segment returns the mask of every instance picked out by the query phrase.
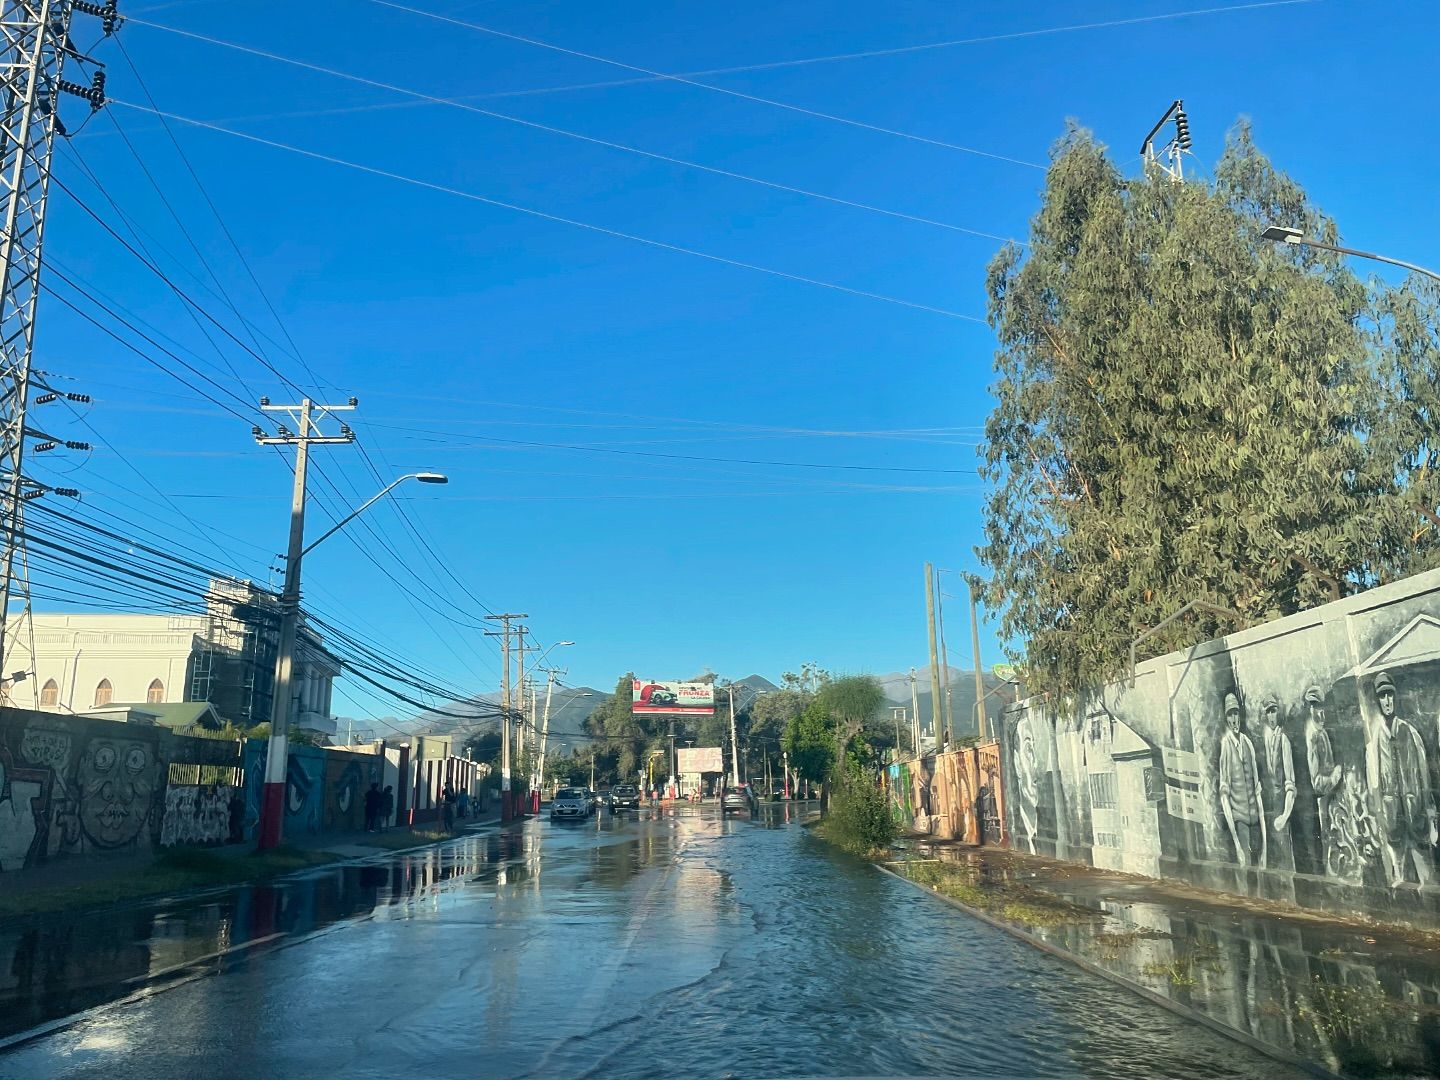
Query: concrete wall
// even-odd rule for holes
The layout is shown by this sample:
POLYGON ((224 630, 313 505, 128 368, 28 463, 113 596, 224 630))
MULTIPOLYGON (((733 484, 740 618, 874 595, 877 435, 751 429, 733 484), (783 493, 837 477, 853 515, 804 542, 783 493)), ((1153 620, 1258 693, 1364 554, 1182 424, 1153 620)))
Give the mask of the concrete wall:
POLYGON ((177 736, 164 728, 0 707, 0 873, 14 872, 57 858, 146 850, 176 842, 213 842, 229 838, 230 806, 240 765, 237 743, 177 736))
POLYGON ((893 816, 904 831, 946 840, 997 844, 1003 841, 1004 808, 998 744, 992 743, 949 751, 889 765, 884 776, 893 816))
POLYGON ((1440 571, 1434 571, 1140 664, 1135 678, 1100 687, 1062 705, 1033 698, 1006 713, 1003 743, 1008 827, 1015 848, 1198 885, 1291 902, 1306 908, 1440 926, 1440 887, 1436 876, 1440 779, 1440 571), (1393 686, 1389 713, 1380 693, 1393 686))

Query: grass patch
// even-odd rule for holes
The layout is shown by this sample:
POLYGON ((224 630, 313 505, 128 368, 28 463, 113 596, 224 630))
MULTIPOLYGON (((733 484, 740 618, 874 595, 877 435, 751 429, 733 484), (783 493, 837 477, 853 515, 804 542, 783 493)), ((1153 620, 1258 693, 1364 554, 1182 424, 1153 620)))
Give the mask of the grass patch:
POLYGON ((1153 963, 1144 965, 1141 969, 1141 974, 1150 977, 1166 978, 1174 987, 1193 987, 1198 984, 1192 972, 1192 966, 1184 959, 1177 959, 1168 964, 1153 963))
POLYGON ((1014 882, 983 879, 969 867, 957 864, 927 861, 901 863, 900 872, 912 880, 959 902, 1000 918, 1030 927, 1049 927, 1103 919, 1102 912, 1072 904, 1054 896, 1014 882))
POLYGON ((0 895, 0 915, 13 916, 104 906, 207 886, 234 884, 266 878, 334 861, 337 857, 329 852, 305 850, 284 845, 263 853, 224 855, 213 849, 181 848, 166 850, 141 870, 130 869, 82 883, 53 886, 0 895))

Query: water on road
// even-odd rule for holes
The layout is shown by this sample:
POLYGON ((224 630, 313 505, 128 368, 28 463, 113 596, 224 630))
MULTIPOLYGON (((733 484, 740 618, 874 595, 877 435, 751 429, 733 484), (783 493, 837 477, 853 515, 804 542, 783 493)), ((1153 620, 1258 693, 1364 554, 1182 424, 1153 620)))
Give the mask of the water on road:
POLYGON ((798 825, 794 808, 775 805, 758 820, 722 819, 714 807, 641 812, 570 824, 534 821, 418 852, 310 872, 279 882, 77 920, 53 920, 0 929, 0 1037, 88 1009, 81 1020, 0 1053, 0 1077, 297 1077, 914 1077, 957 1076, 1251 1077, 1282 1080, 1296 1073, 1044 954, 859 861, 837 854, 798 825))

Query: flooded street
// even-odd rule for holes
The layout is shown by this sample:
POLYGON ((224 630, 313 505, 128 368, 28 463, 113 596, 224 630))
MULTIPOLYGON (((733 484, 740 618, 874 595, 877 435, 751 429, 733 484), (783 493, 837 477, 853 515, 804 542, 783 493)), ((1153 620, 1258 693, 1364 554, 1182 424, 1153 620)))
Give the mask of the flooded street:
POLYGON ((0 928, 0 1034, 9 1037, 90 1008, 84 1018, 0 1053, 0 1077, 261 1077, 964 1076, 1286 1077, 1300 1074, 1151 1005, 960 913, 912 886, 835 853, 798 826, 793 808, 776 805, 761 820, 721 820, 713 806, 492 830, 436 848, 306 873, 267 885, 60 922, 0 928))

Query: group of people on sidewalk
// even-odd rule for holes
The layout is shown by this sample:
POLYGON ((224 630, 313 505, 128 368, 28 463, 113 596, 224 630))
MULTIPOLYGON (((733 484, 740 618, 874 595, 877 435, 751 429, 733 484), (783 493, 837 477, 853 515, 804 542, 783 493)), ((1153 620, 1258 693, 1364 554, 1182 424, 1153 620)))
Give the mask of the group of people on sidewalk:
POLYGON ((394 812, 394 797, 393 786, 387 784, 382 792, 378 783, 372 783, 364 798, 365 832, 379 832, 387 825, 394 812))
MULTIPOLYGON (((378 783, 372 783, 364 798, 365 832, 378 832, 384 829, 394 813, 395 803, 393 787, 388 784, 382 791, 378 783)), ((455 791, 449 784, 443 788, 440 802, 442 826, 447 831, 454 830, 456 819, 468 819, 471 815, 471 798, 467 790, 455 791)))

